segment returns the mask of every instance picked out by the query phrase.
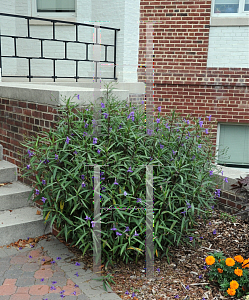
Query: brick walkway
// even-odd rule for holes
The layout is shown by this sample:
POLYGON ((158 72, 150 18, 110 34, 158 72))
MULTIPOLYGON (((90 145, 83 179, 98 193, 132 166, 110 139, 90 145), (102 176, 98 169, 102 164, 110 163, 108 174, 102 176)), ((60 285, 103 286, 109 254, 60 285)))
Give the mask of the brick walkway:
POLYGON ((54 300, 58 299, 85 300, 119 300, 120 298, 113 292, 106 293, 101 282, 90 279, 98 277, 89 270, 83 270, 82 265, 77 265, 70 260, 75 257, 62 242, 61 244, 54 236, 50 241, 42 240, 32 249, 25 248, 18 250, 14 248, 5 248, 0 249, 0 300, 54 300))

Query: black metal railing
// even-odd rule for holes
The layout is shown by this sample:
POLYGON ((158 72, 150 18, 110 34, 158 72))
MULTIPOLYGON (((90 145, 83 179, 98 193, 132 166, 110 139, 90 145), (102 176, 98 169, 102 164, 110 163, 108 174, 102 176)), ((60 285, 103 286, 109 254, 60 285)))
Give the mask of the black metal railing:
MULTIPOLYGON (((104 47, 105 60, 99 62, 101 63, 111 65, 109 64, 113 64, 113 77, 100 77, 103 79, 112 79, 117 80, 116 74, 117 36, 117 31, 121 31, 119 29, 103 26, 97 26, 90 24, 78 23, 74 22, 49 19, 34 17, 4 13, 0 13, 0 16, 5 16, 13 18, 21 18, 27 20, 27 36, 10 35, 2 34, 0 29, 0 62, 1 74, 2 72, 2 58, 20 58, 28 60, 28 76, 2 75, 2 77, 17 77, 28 78, 31 83, 31 78, 53 78, 54 82, 58 78, 72 78, 76 80, 76 82, 81 78, 94 78, 90 77, 79 76, 79 62, 94 62, 93 60, 89 60, 89 45, 99 45, 104 47), (91 43, 87 42, 79 41, 79 34, 78 34, 80 26, 85 26, 95 28, 97 32, 96 35, 98 35, 98 29, 101 28, 109 30, 114 32, 114 44, 103 44, 96 41, 91 43), (41 45, 40 52, 40 57, 30 56, 18 56, 17 39, 40 40, 41 45), (31 37, 30 32, 30 20, 36 20, 48 22, 52 22, 53 30, 52 39, 46 38, 31 37), (53 60, 53 76, 33 76, 31 72, 31 60, 53 60), (54 41, 64 43, 65 46, 64 51, 65 55, 64 58, 48 57, 44 56, 43 41, 54 41), (68 40, 56 39, 55 24, 57 23, 62 23, 75 26, 75 40, 68 40), (56 76, 56 61, 75 61, 75 76, 56 76), (83 44, 86 45, 85 59, 73 59, 67 57, 67 49, 69 43, 83 44), (14 55, 9 55, 2 53, 1 45, 1 41, 2 37, 9 38, 13 39, 14 55), (108 61, 107 59, 108 47, 114 47, 113 56, 113 61, 108 61)), ((99 78, 95 72, 95 78, 98 79, 99 78)))

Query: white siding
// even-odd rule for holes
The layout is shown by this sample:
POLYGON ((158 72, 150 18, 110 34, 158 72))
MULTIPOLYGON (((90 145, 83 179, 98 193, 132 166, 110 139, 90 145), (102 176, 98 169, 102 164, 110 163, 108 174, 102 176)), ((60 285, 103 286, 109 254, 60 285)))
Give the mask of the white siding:
POLYGON ((208 56, 207 67, 216 67, 239 68, 249 68, 249 26, 243 26, 239 27, 210 27, 209 39, 208 56))
MULTIPOLYGON (((81 0, 77 0, 77 13, 76 22, 92 24, 97 22, 104 26, 119 28, 121 29, 117 34, 117 75, 119 82, 137 82, 138 47, 139 35, 139 0, 89 0, 87 5, 81 0)), ((1 12, 32 16, 32 0, 0 0, 1 12)), ((2 34, 22 35, 27 36, 27 21, 20 19, 4 17, 0 16, 0 23, 2 34)), ((3 62, 3 75, 28 75, 28 62, 24 59, 5 59, 3 62)), ((18 55, 33 56, 40 56, 40 41, 17 40, 18 55)), ((53 75, 52 61, 38 60, 31 60, 32 70, 32 75, 53 75)), ((64 57, 64 43, 54 42, 44 42, 44 56, 51 57, 64 57)), ((64 61, 56 63, 56 76, 75 76, 75 62, 64 61)), ((31 25, 31 37, 47 37, 52 38, 52 26, 47 26, 31 25)), ((56 26, 56 37, 67 40, 75 38, 75 26, 56 26)), ((85 45, 68 44, 68 58, 85 58, 85 45)), ((89 62, 83 62, 79 64, 79 76, 93 76, 93 64, 89 62)), ((93 42, 93 29, 88 27, 79 30, 79 41, 93 42)), ((114 44, 114 31, 109 31, 101 29, 101 43, 114 44)), ((2 54, 7 53, 14 54, 14 42, 10 40, 2 39, 2 54)), ((113 76, 113 66, 101 66, 101 77, 109 77, 113 76)), ((113 60, 113 50, 108 47, 108 60, 113 60)), ((90 47, 89 46, 89 60, 92 56, 90 47)), ((102 59, 104 59, 104 51, 101 51, 102 59)))

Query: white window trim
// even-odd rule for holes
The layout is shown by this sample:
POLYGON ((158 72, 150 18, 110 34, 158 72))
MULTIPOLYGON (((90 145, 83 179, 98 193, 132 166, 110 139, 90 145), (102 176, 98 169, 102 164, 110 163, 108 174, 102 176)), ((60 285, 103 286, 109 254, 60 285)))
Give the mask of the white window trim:
POLYGON ((211 12, 210 25, 211 27, 220 26, 249 26, 249 11, 243 11, 245 3, 245 0, 240 0, 239 3, 239 12, 237 13, 214 13, 214 10, 215 0, 213 0, 211 6, 211 12))
MULTIPOLYGON (((32 0, 31 10, 32 14, 33 17, 37 17, 44 18, 60 20, 65 21, 69 21, 76 22, 76 18, 77 14, 76 15, 77 9, 77 1, 75 0, 75 12, 64 12, 66 13, 58 12, 49 12, 51 13, 43 12, 37 12, 37 0, 32 0)), ((30 20, 30 25, 52 25, 52 22, 48 22, 36 20, 30 20)), ((57 25, 66 25, 68 26, 70 24, 56 23, 54 24, 57 25)))

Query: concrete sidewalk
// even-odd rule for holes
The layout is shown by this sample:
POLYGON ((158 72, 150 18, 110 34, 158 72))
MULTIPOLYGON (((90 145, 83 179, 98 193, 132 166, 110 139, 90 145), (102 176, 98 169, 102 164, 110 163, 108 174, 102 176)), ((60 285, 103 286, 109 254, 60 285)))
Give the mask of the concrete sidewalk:
POLYGON ((59 299, 92 300, 118 300, 122 299, 118 295, 111 291, 107 292, 104 291, 102 281, 90 280, 98 276, 89 270, 83 270, 83 263, 77 264, 70 259, 75 258, 73 253, 69 251, 67 247, 52 235, 50 240, 41 240, 32 248, 15 249, 14 247, 8 248, 6 247, 0 248, 0 300, 55 300, 59 299))

